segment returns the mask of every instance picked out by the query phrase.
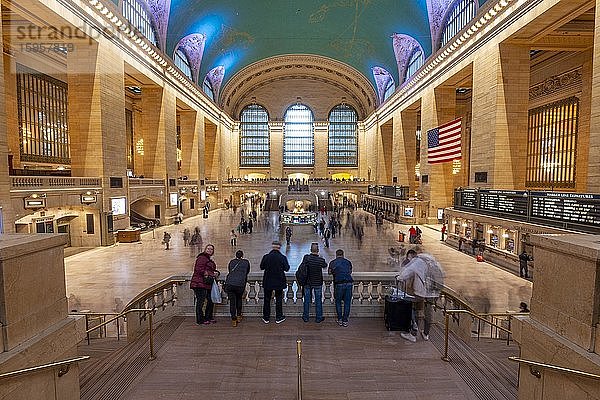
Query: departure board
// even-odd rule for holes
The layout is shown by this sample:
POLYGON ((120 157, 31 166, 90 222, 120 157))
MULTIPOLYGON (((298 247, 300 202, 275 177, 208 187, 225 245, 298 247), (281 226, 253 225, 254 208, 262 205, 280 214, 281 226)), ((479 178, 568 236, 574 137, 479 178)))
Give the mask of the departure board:
POLYGON ((524 191, 514 191, 492 190, 479 190, 480 202, 479 206, 481 210, 488 210, 494 213, 499 213, 506 214, 527 216, 527 204, 528 206, 527 193, 524 191))
POLYGON ((462 191, 461 192, 461 206, 467 208, 471 208, 476 209, 477 207, 477 191, 475 190, 464 190, 462 191))
POLYGON ((572 193, 542 192, 531 192, 532 200, 531 218, 550 219, 569 223, 588 225, 600 227, 600 195, 594 194, 572 193))

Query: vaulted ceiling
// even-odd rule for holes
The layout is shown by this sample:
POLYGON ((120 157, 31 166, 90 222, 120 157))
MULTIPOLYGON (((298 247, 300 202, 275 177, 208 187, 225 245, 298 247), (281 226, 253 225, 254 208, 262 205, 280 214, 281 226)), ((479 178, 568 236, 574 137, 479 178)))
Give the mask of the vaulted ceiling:
MULTIPOLYGON (((410 38, 412 47, 420 45, 426 57, 432 53, 432 37, 437 37, 448 11, 457 0, 234 0, 144 0, 152 13, 161 48, 170 55, 187 39, 196 35, 196 42, 185 43, 198 53, 196 58, 199 84, 215 67, 222 67, 215 73, 223 75, 220 87, 226 87, 228 83, 237 73, 250 65, 272 57, 298 54, 322 56, 353 67, 370 83, 372 91, 376 93, 376 85, 371 68, 380 67, 390 72, 396 83, 402 80, 399 74, 398 46, 391 35, 399 34, 410 38)), ((475 0, 479 6, 488 0, 475 0)))

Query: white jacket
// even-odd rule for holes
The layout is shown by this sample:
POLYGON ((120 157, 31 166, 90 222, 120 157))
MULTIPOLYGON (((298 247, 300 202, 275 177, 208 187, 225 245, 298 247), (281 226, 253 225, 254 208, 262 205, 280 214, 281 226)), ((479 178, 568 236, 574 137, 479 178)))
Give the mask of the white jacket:
POLYGON ((397 277, 398 280, 405 282, 407 292, 411 292, 410 288, 412 288, 412 294, 424 298, 434 298, 439 296, 439 291, 435 291, 431 290, 431 285, 426 284, 426 273, 428 266, 426 260, 418 256, 414 258, 405 266, 397 277))

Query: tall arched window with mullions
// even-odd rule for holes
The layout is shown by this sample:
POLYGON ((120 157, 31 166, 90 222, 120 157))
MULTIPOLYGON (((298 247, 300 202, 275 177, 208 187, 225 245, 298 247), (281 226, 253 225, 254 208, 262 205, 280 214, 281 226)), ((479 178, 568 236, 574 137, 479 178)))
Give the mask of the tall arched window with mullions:
POLYGON ((269 143, 269 129, 268 125, 269 117, 266 109, 259 105, 253 104, 245 107, 242 111, 240 117, 240 167, 258 167, 269 166, 270 162, 269 143))
POLYGON ((355 167, 358 163, 358 155, 357 112, 350 106, 345 104, 341 104, 336 106, 330 111, 328 121, 329 121, 328 142, 328 166, 335 167, 355 167))
POLYGON ((284 166, 314 166, 314 127, 313 122, 314 120, 312 111, 306 105, 300 104, 296 104, 289 107, 286 111, 284 118, 284 141, 283 156, 284 166))
POLYGON ((459 32, 474 18, 477 12, 477 5, 475 0, 456 0, 454 3, 447 16, 443 31, 441 36, 440 47, 444 46, 459 32))
POLYGON ((424 56, 422 50, 419 45, 413 52, 409 60, 406 71, 405 78, 405 82, 418 71, 423 65, 424 61, 424 56))
POLYGON ((152 20, 153 20, 152 16, 145 1, 141 0, 122 0, 121 5, 121 10, 122 14, 129 22, 134 27, 147 39, 153 44, 157 45, 156 35, 152 20))

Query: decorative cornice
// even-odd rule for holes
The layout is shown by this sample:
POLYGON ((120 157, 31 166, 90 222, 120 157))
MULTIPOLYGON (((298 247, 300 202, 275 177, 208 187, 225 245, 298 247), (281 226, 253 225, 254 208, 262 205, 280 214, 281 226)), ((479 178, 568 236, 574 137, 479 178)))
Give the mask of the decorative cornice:
POLYGON ((357 105, 363 116, 373 111, 377 103, 377 96, 371 83, 362 73, 348 65, 330 58, 313 55, 283 55, 269 58, 253 63, 235 74, 224 86, 220 102, 225 109, 232 109, 235 105, 237 100, 255 88, 264 84, 264 82, 278 80, 283 78, 292 79, 300 75, 341 87, 353 98, 357 100, 357 105))
POLYGON ((180 49, 184 52, 190 64, 190 68, 192 72, 192 78, 194 82, 197 82, 204 50, 206 35, 199 33, 194 33, 186 36, 180 40, 174 50, 180 49))
POLYGON ((553 76, 538 84, 531 86, 529 92, 529 99, 534 100, 576 87, 581 86, 583 82, 582 77, 582 67, 557 75, 553 76))

